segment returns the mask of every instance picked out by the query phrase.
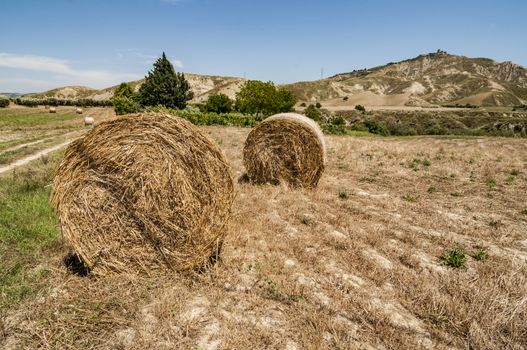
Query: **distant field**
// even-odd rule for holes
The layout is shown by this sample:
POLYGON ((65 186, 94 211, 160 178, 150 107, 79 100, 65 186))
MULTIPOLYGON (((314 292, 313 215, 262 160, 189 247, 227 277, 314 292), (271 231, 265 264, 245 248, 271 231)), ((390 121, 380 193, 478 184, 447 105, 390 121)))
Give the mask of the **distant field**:
POLYGON ((4 109, 0 109, 0 128, 9 127, 28 127, 42 125, 50 123, 68 121, 79 117, 73 111, 59 111, 55 114, 49 113, 49 111, 43 110, 37 110, 29 112, 27 109, 15 109, 8 108, 4 109))
MULTIPOLYGON (((54 172, 62 153, 56 152, 0 176, 0 348, 129 349, 253 349, 258 348, 319 349, 409 349, 505 349, 527 348, 527 234, 527 147, 525 140, 510 138, 369 137, 327 136, 328 164, 316 191, 289 190, 283 187, 251 185, 235 181, 236 196, 234 215, 220 265, 191 279, 176 275, 144 277, 125 276, 102 278, 80 277, 67 273, 62 261, 67 251, 60 238, 60 233, 49 199, 54 172)), ((242 150, 249 128, 202 126, 202 130, 221 146, 237 180, 243 173, 242 150)))

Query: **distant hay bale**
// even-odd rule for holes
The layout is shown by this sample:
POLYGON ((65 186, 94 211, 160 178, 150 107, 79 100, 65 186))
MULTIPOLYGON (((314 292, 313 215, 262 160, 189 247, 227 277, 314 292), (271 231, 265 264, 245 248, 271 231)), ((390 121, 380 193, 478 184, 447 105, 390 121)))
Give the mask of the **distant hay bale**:
POLYGON ((50 107, 49 109, 49 113, 56 113, 57 111, 55 107, 50 107))
POLYGON ((83 113, 83 109, 81 108, 76 108, 76 113, 78 114, 82 114, 83 113))
POLYGON ((186 273, 203 268, 217 259, 224 239, 234 197, 233 182, 229 166, 220 148, 195 126, 183 119, 166 115, 153 113, 128 115, 99 124, 83 137, 70 144, 58 169, 54 182, 52 201, 57 213, 64 238, 94 275, 128 272, 148 273, 154 270, 170 270, 186 273))
POLYGON ((312 120, 302 115, 293 113, 282 113, 267 118, 250 132, 244 145, 244 163, 249 180, 256 183, 269 183, 273 184, 284 183, 292 187, 298 187, 311 188, 316 187, 325 167, 326 151, 324 137, 318 125, 312 120))
POLYGON ((84 125, 86 126, 95 124, 94 123, 94 119, 93 117, 85 116, 84 119, 84 125))

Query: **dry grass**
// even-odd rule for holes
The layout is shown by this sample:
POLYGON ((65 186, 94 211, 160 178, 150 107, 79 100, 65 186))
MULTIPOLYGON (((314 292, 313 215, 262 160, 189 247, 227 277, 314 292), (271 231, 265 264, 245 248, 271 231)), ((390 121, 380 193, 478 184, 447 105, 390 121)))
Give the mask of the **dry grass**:
POLYGON ((283 113, 267 118, 250 132, 245 143, 243 156, 248 178, 252 183, 263 184, 268 183, 276 185, 282 183, 294 188, 302 187, 307 188, 316 187, 324 169, 326 154, 324 137, 318 125, 312 120, 304 116, 293 113, 283 113))
MULTIPOLYGON (((527 146, 523 140, 493 138, 465 139, 413 138, 406 139, 327 137, 328 159, 326 170, 315 191, 289 190, 283 187, 236 184, 235 216, 222 256, 224 261, 213 269, 193 278, 170 277, 154 278, 82 278, 68 275, 61 265, 61 254, 57 252, 41 263, 51 269, 48 286, 18 308, 9 311, 3 323, 3 348, 122 349, 222 348, 255 349, 273 348, 300 349, 406 349, 410 348, 465 349, 524 349, 527 345, 527 217, 524 213, 527 187, 527 146), (481 262, 467 255, 466 268, 456 269, 441 265, 438 257, 455 244, 462 245, 468 253, 483 246, 489 257, 481 262), (404 201, 404 194, 413 194, 417 201, 404 201), (489 178, 495 180, 496 186, 487 186, 489 178)), ((209 127, 203 129, 220 144, 237 177, 243 173, 242 148, 249 129, 209 127)))
POLYGON ((94 275, 105 275, 109 273, 138 272, 149 274, 158 269, 185 272, 190 272, 201 268, 219 255, 231 214, 231 206, 234 198, 233 183, 229 167, 220 148, 197 128, 184 119, 161 114, 150 113, 123 116, 100 124, 85 136, 74 141, 66 151, 55 178, 52 201, 56 209, 64 238, 94 275))

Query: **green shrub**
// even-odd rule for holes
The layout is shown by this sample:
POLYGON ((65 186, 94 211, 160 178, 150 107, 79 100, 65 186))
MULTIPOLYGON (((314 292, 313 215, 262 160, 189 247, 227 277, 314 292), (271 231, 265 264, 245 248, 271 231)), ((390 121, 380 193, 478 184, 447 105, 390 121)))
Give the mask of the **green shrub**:
POLYGON ((366 110, 364 106, 360 105, 356 105, 355 108, 355 110, 363 112, 363 113, 367 111, 366 110))
POLYGON ((339 126, 345 125, 345 121, 343 117, 339 116, 334 116, 330 121, 330 123, 334 125, 339 126))
POLYGON ((320 120, 321 114, 319 110, 313 105, 311 104, 305 109, 304 114, 304 115, 313 120, 318 121, 320 120))
POLYGON ((306 103, 304 102, 303 102, 299 105, 302 107, 306 107, 306 103))
POLYGON ((230 126, 251 127, 256 125, 257 121, 254 116, 245 114, 232 112, 233 113, 221 113, 223 114, 186 110, 171 109, 160 106, 159 106, 148 109, 155 112, 161 112, 171 114, 186 119, 196 125, 217 125, 230 126))
POLYGON ((372 120, 365 120, 364 124, 370 133, 385 136, 389 136, 390 134, 385 124, 381 122, 379 122, 372 120))
POLYGON ((318 110, 319 109, 322 107, 321 103, 317 102, 316 102, 315 106, 318 110))
POLYGON ((0 108, 4 108, 9 106, 10 103, 10 99, 6 97, 2 96, 0 96, 0 108))
POLYGON ((131 97, 121 96, 117 96, 113 98, 114 109, 116 114, 118 115, 122 115, 132 113, 136 113, 142 110, 142 109, 138 102, 137 102, 131 97))

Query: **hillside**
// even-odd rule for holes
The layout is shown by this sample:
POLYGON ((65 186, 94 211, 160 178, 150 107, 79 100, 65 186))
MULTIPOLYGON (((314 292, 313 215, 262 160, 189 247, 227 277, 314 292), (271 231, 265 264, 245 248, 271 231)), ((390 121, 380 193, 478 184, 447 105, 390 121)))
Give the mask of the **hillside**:
MULTIPOLYGON (((368 69, 339 74, 326 79, 288 84, 282 85, 293 91, 300 101, 313 102, 322 102, 327 106, 352 106, 359 104, 370 106, 416 106, 427 107, 435 105, 458 104, 469 104, 485 106, 509 106, 527 103, 527 69, 510 62, 499 63, 487 58, 471 58, 454 55, 439 50, 436 52, 419 56, 415 58, 368 69)), ((243 78, 200 75, 196 74, 185 74, 195 94, 194 102, 204 101, 211 93, 224 93, 233 99, 243 82, 243 78)), ((116 86, 100 90, 96 90, 84 87, 73 86, 60 88, 31 96, 36 97, 83 98, 106 99, 111 97, 116 86)), ((143 80, 131 82, 137 90, 143 80)))
POLYGON ((488 106, 507 106, 525 103, 527 99, 527 69, 510 62, 499 63, 486 58, 471 58, 453 55, 439 50, 435 53, 421 55, 415 58, 374 68, 339 74, 323 80, 296 83, 285 85, 290 89, 303 101, 327 101, 331 104, 395 105, 422 106, 444 104, 467 103, 488 106), (341 101, 347 95, 348 101, 341 101))
MULTIPOLYGON (((236 93, 245 79, 234 77, 228 77, 201 75, 189 73, 185 75, 195 95, 194 102, 198 102, 203 100, 213 93, 223 93, 234 99, 236 93)), ((49 97, 78 99, 79 98, 90 98, 98 100, 105 100, 112 97, 117 85, 103 89, 97 90, 82 86, 70 86, 53 89, 45 92, 29 95, 30 97, 39 98, 49 97)), ((145 79, 130 82, 136 91, 145 79)))

